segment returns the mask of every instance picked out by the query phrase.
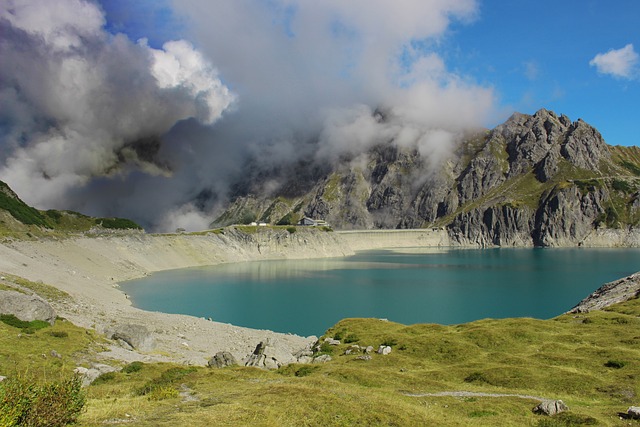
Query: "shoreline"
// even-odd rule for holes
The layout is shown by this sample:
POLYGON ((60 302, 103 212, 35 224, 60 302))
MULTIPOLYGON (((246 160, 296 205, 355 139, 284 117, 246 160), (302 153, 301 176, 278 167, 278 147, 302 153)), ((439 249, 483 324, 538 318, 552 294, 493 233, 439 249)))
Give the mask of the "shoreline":
POLYGON ((344 232, 327 232, 316 229, 301 229, 294 233, 275 228, 238 230, 232 227, 220 232, 152 235, 139 232, 118 233, 92 236, 79 236, 60 239, 42 239, 35 241, 13 240, 0 243, 0 272, 14 275, 36 282, 40 281, 70 294, 71 300, 52 303, 58 314, 79 326, 94 329, 102 334, 122 324, 138 324, 146 326, 152 334, 157 344, 153 351, 144 353, 125 349, 111 344, 109 351, 99 354, 103 358, 129 362, 134 360, 174 362, 193 365, 205 365, 210 358, 219 351, 228 351, 240 361, 252 353, 258 343, 269 339, 291 354, 312 344, 315 338, 247 328, 185 315, 145 311, 132 306, 126 295, 119 287, 120 282, 144 277, 158 271, 259 260, 327 258, 348 256, 365 249, 395 249, 405 247, 419 247, 440 250, 446 247, 480 247, 476 245, 452 245, 445 230, 420 230, 344 232))

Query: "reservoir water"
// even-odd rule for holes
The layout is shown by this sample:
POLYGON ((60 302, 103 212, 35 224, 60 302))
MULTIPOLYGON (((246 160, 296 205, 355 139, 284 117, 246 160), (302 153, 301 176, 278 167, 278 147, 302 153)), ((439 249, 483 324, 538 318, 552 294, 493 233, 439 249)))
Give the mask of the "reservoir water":
POLYGON ((548 319, 569 310, 583 298, 605 283, 640 271, 640 249, 420 249, 362 252, 352 257, 306 260, 257 261, 160 272, 146 278, 122 283, 122 290, 129 295, 134 305, 147 310, 187 314, 241 326, 307 335, 320 335, 341 319, 349 317, 377 317, 406 324, 423 323, 456 324, 485 318, 526 317, 548 319))

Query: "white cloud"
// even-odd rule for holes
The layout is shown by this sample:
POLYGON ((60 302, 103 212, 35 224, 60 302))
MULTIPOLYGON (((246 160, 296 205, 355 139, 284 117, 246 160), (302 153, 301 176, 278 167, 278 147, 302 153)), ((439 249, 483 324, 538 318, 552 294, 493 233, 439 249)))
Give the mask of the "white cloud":
POLYGON ((164 175, 168 173, 168 164, 158 158, 163 136, 178 122, 192 117, 208 125, 218 120, 236 98, 220 80, 214 67, 189 43, 181 40, 166 43, 161 50, 149 48, 144 42, 134 43, 122 34, 110 34, 103 28, 105 20, 101 10, 92 2, 84 0, 40 0, 18 1, 10 0, 0 4, 0 30, 3 35, 0 51, 3 65, 0 69, 0 122, 5 123, 0 131, 0 151, 5 155, 0 162, 0 178, 10 184, 26 201, 39 207, 73 208, 76 202, 71 195, 97 178, 135 171, 164 175))
POLYGON ((620 49, 612 49, 605 53, 599 53, 589 62, 590 66, 594 66, 600 74, 609 74, 615 77, 630 79, 634 78, 637 74, 637 67, 639 56, 632 44, 627 44, 626 46, 620 49))

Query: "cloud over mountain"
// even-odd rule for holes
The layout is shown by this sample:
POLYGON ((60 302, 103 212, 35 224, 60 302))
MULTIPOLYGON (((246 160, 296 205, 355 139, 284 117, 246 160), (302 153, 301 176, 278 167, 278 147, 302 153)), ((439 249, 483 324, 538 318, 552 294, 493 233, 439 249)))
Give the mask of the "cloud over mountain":
POLYGON ((345 154, 356 155, 382 139, 392 139, 431 155, 443 153, 463 128, 481 125, 494 111, 494 91, 448 70, 436 47, 453 22, 468 22, 478 13, 474 0, 343 1, 304 2, 295 0, 210 2, 202 0, 174 1, 173 12, 190 25, 182 40, 168 41, 158 50, 142 39, 134 42, 125 34, 108 32, 102 8, 86 0, 45 0, 7 1, 0 6, 0 24, 2 33, 0 79, 0 151, 3 155, 0 176, 28 201, 42 208, 72 208, 94 214, 129 216, 155 229, 204 227, 248 160, 259 170, 269 171, 302 158, 328 159, 345 154), (384 111, 387 121, 375 120, 377 110, 384 111))

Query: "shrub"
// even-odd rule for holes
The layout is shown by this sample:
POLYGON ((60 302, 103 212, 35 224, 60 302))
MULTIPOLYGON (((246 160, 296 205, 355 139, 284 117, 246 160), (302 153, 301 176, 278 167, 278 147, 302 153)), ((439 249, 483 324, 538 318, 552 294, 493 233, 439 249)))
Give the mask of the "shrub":
POLYGON ((381 343, 381 345, 386 346, 392 347, 396 345, 397 345, 397 341, 395 338, 391 337, 385 337, 381 343))
POLYGON ((68 337, 68 333, 65 331, 51 331, 47 333, 52 337, 61 338, 66 338, 68 337))
POLYGON ((123 218, 96 218, 95 221, 96 224, 102 226, 103 228, 114 229, 143 229, 138 224, 131 220, 123 218))
POLYGON ((85 402, 85 395, 81 388, 82 382, 79 376, 74 376, 69 379, 59 382, 38 384, 34 381, 19 377, 12 377, 0 383, 0 426, 7 427, 19 426, 32 427, 54 427, 63 426, 75 422, 83 409, 85 402))
POLYGON ((286 230, 291 234, 295 233, 296 231, 296 227, 287 227, 286 230))
MULTIPOLYGON (((170 388, 171 384, 180 380, 189 374, 196 371, 196 367, 184 368, 177 367, 175 368, 171 368, 161 374, 161 376, 148 382, 136 391, 136 394, 143 396, 146 395, 154 395, 149 397, 157 401, 157 396, 168 396, 170 394, 167 390, 155 392, 157 390, 170 388)), ((162 397, 165 398, 169 397, 162 397)))
POLYGON ((170 386, 160 386, 156 387, 147 394, 148 400, 163 400, 178 397, 179 393, 174 387, 170 386))
POLYGON ((114 372, 107 372, 98 376, 92 383, 92 385, 96 385, 103 384, 110 381, 114 380, 116 377, 116 373, 114 372))
POLYGON ((470 383, 475 382, 480 382, 489 383, 489 382, 485 375, 481 372, 473 372, 464 379, 464 382, 470 383))
POLYGON ((333 354, 334 350, 334 346, 330 345, 328 342, 325 342, 321 343, 319 352, 317 353, 318 355, 325 354, 329 355, 333 354))
POLYGON ((347 343, 352 343, 357 342, 360 340, 359 336, 354 333, 350 333, 344 338, 344 342, 347 343))
POLYGON ((32 334, 37 330, 45 328, 51 325, 47 322, 39 320, 29 321, 24 321, 19 319, 12 314, 0 314, 0 321, 10 326, 17 328, 22 329, 24 333, 32 334))
POLYGON ((623 368, 626 364, 626 362, 618 360, 609 360, 603 365, 606 367, 617 369, 619 369, 623 368))
POLYGON ((346 333, 346 332, 343 328, 342 330, 336 331, 333 335, 333 339, 338 340, 342 340, 344 337, 346 333))
POLYGON ((142 369, 144 365, 142 362, 136 361, 135 361, 123 367, 122 372, 127 374, 132 373, 138 372, 142 369))
POLYGON ((296 370, 294 374, 297 377, 303 377, 307 376, 311 374, 319 369, 319 366, 305 365, 296 370))

